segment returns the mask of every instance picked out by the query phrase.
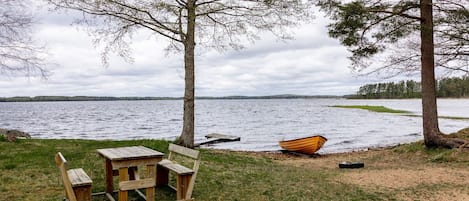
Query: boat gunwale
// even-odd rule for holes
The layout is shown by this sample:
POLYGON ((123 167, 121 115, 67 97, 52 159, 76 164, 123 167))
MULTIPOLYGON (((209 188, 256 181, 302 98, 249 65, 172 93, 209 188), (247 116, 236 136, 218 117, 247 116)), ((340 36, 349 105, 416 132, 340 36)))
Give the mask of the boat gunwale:
POLYGON ((278 142, 280 143, 287 142, 291 142, 305 139, 309 138, 320 137, 324 139, 325 141, 329 140, 323 136, 319 135, 313 135, 315 136, 310 136, 306 137, 298 138, 290 140, 283 140, 278 142))

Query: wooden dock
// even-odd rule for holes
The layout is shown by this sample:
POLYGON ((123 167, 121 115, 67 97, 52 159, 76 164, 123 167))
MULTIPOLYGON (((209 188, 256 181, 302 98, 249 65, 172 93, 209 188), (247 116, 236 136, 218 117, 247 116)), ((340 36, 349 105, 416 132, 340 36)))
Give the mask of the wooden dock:
POLYGON ((205 136, 207 139, 203 141, 199 142, 196 142, 195 145, 196 147, 201 145, 205 145, 218 143, 227 142, 240 141, 240 137, 236 136, 221 134, 217 133, 213 133, 205 136))

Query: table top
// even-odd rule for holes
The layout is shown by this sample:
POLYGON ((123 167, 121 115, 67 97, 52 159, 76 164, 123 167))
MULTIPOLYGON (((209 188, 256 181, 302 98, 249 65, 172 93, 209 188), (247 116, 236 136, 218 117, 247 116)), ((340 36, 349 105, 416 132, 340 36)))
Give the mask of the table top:
POLYGON ((108 159, 113 160, 122 160, 137 159, 150 158, 159 157, 163 157, 164 153, 159 152, 155 150, 142 146, 132 146, 130 147, 106 148, 104 149, 97 149, 97 152, 102 156, 108 159))

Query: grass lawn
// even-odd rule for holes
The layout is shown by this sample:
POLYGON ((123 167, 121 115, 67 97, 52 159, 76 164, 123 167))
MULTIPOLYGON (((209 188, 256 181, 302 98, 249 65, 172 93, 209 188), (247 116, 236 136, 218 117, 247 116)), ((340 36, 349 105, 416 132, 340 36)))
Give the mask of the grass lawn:
MULTIPOLYGON (((469 198, 469 155, 467 151, 442 149, 426 150, 420 142, 386 149, 362 152, 323 155, 316 158, 309 158, 293 156, 277 153, 241 152, 201 149, 202 160, 193 195, 196 200, 206 201, 223 200, 240 200, 244 201, 275 200, 281 201, 290 200, 430 200, 436 196, 440 199, 463 200, 469 198), (365 169, 337 169, 337 163, 346 160, 356 160, 365 162, 365 169)), ((104 160, 97 155, 96 149, 101 148, 141 145, 167 153, 168 142, 155 140, 111 141, 34 139, 27 139, 14 142, 0 141, 0 200, 25 200, 37 201, 48 200, 52 201, 63 200, 64 190, 60 180, 59 172, 54 162, 54 154, 61 151, 69 162, 69 168, 82 167, 93 180, 93 192, 104 192, 104 160)), ((164 188, 156 190, 156 200, 175 200, 176 194, 164 188)))

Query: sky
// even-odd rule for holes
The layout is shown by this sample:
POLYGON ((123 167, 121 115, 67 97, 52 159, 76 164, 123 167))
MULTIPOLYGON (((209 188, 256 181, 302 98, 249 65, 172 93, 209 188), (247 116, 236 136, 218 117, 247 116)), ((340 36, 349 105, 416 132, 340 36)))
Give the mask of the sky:
MULTIPOLYGON (((184 81, 183 54, 164 51, 168 43, 163 37, 150 37, 145 33, 137 34, 132 41, 132 56, 134 61, 130 63, 115 55, 111 55, 107 67, 102 65, 100 51, 92 44, 92 39, 84 29, 72 24, 74 18, 68 13, 52 13, 43 8, 39 12, 38 22, 34 28, 34 37, 37 43, 45 45, 47 52, 47 69, 53 73, 46 79, 35 77, 8 76, 0 75, 0 97, 27 96, 120 96, 182 97, 184 93, 184 81)), ((375 76, 360 76, 350 70, 347 50, 337 40, 328 37, 326 26, 329 22, 321 13, 317 13, 314 22, 292 29, 294 40, 280 41, 268 34, 263 34, 261 39, 239 51, 231 50, 220 52, 209 49, 198 49, 195 62, 196 68, 196 96, 230 96, 234 95, 257 96, 285 94, 310 95, 341 95, 354 94, 361 85, 383 81, 375 76)))

